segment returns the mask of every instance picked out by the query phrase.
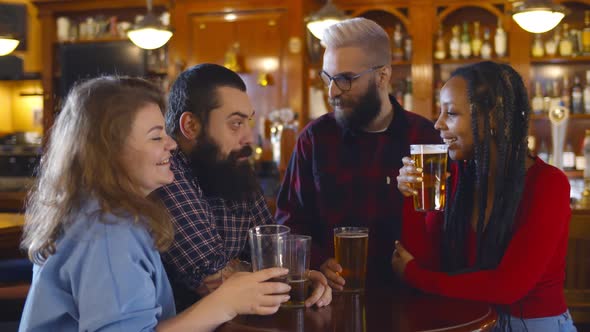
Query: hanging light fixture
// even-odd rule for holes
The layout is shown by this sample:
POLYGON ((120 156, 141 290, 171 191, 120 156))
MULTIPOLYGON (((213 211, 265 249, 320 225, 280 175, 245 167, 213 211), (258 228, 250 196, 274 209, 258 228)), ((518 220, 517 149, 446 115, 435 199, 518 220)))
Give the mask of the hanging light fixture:
POLYGON ((341 10, 337 8, 333 3, 332 5, 332 0, 327 0, 327 3, 317 12, 312 14, 306 19, 307 23, 306 25, 309 31, 317 38, 321 40, 323 35, 324 30, 330 26, 343 20, 347 18, 346 14, 341 10))
POLYGON ((519 26, 525 30, 532 33, 544 33, 554 28, 563 18, 569 11, 563 6, 552 3, 550 0, 530 0, 526 1, 515 1, 513 4, 512 16, 519 26))
POLYGON ((16 49, 20 42, 19 40, 7 35, 6 36, 0 35, 0 56, 8 55, 16 49))
POLYGON ((156 49, 161 47, 167 43, 173 34, 170 29, 162 25, 162 24, 152 11, 152 0, 147 0, 147 13, 143 19, 130 30, 126 34, 134 44, 143 49, 156 49))

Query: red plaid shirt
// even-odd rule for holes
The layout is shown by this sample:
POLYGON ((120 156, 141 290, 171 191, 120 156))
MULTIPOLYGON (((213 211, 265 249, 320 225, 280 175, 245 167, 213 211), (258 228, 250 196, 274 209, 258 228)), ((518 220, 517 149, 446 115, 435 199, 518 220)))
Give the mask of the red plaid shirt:
POLYGON ((409 144, 441 143, 441 139, 432 122, 418 115, 405 111, 394 99, 390 97, 394 110, 394 119, 386 130, 378 133, 352 132, 343 128, 336 123, 334 113, 329 113, 310 123, 299 136, 277 199, 277 222, 291 227, 291 233, 312 235, 312 267, 316 268, 327 259, 334 256, 333 241, 333 228, 343 226, 360 226, 369 228, 368 283, 389 284, 395 281, 390 262, 395 240, 401 238, 402 196, 397 189, 396 178, 402 165, 401 159, 410 154, 409 144))

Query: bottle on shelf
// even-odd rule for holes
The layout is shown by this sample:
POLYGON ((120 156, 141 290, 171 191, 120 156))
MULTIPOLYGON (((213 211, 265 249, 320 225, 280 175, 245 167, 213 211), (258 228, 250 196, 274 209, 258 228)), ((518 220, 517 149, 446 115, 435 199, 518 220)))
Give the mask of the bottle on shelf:
POLYGON ((564 57, 568 57, 572 56, 573 48, 572 39, 571 41, 568 28, 569 26, 566 22, 563 26, 563 35, 559 43, 559 54, 564 57))
POLYGON ((563 169, 566 170, 575 170, 575 153, 572 145, 569 141, 565 147, 564 151, 563 152, 563 169))
POLYGON ((437 33, 437 38, 435 43, 435 47, 434 58, 438 60, 441 60, 446 58, 446 47, 443 34, 443 28, 442 24, 440 24, 437 33))
POLYGON ((406 82, 406 90, 403 96, 403 104, 405 109, 409 111, 413 110, 412 95, 412 82, 410 77, 407 77, 406 82))
POLYGON ((560 37, 560 27, 555 27, 554 32, 553 38, 548 38, 545 43, 545 50, 547 55, 550 56, 555 56, 557 52, 557 48, 559 44, 560 37))
POLYGON ((584 113, 586 114, 590 114, 590 70, 586 71, 586 83, 584 87, 583 93, 584 109, 584 113))
POLYGON ((536 83, 535 81, 535 86, 534 97, 532 98, 531 105, 532 109, 535 114, 542 114, 544 110, 544 102, 542 93, 541 84, 538 80, 536 83))
POLYGON ((498 57, 502 57, 506 56, 507 52, 507 36, 505 31, 502 26, 502 20, 500 17, 498 20, 498 26, 496 30, 495 38, 495 42, 494 46, 495 52, 498 57))
POLYGON ((537 156, 546 163, 549 163, 550 156, 550 152, 545 141, 546 140, 541 140, 541 142, 539 148, 537 152, 537 156))
POLYGON ((404 54, 405 58, 407 61, 411 61, 412 57, 413 47, 412 42, 412 38, 409 36, 407 36, 404 42, 404 54))
POLYGON ((458 59, 460 55, 460 47, 461 43, 460 38, 460 26, 456 25, 452 27, 452 37, 450 41, 449 51, 452 59, 458 59))
POLYGON ((492 54, 492 46, 490 40, 490 32, 489 28, 486 27, 484 30, 484 40, 481 49, 481 57, 484 59, 490 59, 492 54))
POLYGON ((394 30, 393 35, 393 50, 392 55, 394 60, 400 61, 403 60, 404 53, 403 51, 402 44, 403 36, 402 31, 401 24, 397 23, 394 30))
POLYGON ((480 22, 476 20, 473 24, 473 37, 471 41, 471 46, 472 52, 474 57, 480 57, 481 55, 482 41, 480 34, 480 22))
POLYGON ((544 105, 543 110, 545 114, 548 113, 551 104, 551 100, 553 95, 553 86, 551 82, 549 81, 546 82, 545 90, 545 94, 543 99, 544 101, 544 105))
POLYGON ((563 81, 562 96, 561 100, 563 104, 563 106, 569 109, 570 111, 572 108, 572 89, 570 86, 570 82, 568 77, 564 75, 563 81))
POLYGON ((573 114, 583 114, 584 112, 583 95, 583 90, 581 85, 579 76, 575 76, 574 79, 574 84, 572 88, 572 106, 571 110, 573 114))
POLYGON ((557 80, 553 80, 555 81, 552 81, 552 88, 551 92, 552 92, 550 105, 561 105, 562 101, 562 95, 560 92, 559 82, 557 80))
POLYGON ((462 58, 469 58, 471 55, 471 42, 469 33, 468 28, 468 24, 467 22, 463 22, 463 31, 461 37, 460 49, 460 53, 462 58))
POLYGON ((584 23, 584 27, 582 33, 582 43, 583 53, 586 55, 590 55, 590 10, 587 10, 583 13, 585 14, 584 23))
POLYGON ((535 37, 533 44, 531 53, 533 57, 543 57, 545 52, 544 51, 543 43, 541 39, 541 35, 540 34, 536 34, 535 37))

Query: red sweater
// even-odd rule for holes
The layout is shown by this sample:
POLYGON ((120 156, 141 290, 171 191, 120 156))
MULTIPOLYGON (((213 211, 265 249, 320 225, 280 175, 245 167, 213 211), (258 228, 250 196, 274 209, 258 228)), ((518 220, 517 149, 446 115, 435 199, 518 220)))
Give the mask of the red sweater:
MULTIPOLYGON (((569 203, 570 187, 567 177, 558 169, 545 163, 537 158, 534 165, 527 171, 524 190, 516 218, 516 230, 497 269, 451 275, 440 271, 440 259, 439 252, 443 219, 443 213, 420 213, 414 211, 411 199, 406 199, 404 203, 404 221, 402 229, 402 242, 415 259, 407 264, 404 274, 405 279, 413 286, 424 291, 450 297, 479 301, 509 306, 511 314, 517 317, 534 318, 558 315, 566 311, 566 306, 563 291, 565 276, 565 260, 571 211, 569 203)), ((476 235, 472 228, 468 235, 467 245, 469 265, 473 265, 475 261, 476 235)))

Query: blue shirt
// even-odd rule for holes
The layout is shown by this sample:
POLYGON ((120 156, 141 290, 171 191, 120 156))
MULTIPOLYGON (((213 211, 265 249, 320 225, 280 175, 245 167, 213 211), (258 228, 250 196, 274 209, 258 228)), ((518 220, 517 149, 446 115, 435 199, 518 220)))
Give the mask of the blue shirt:
POLYGON ((77 212, 72 215, 72 223, 57 242, 56 253, 48 258, 43 265, 35 265, 33 269, 33 279, 24 310, 19 331, 153 331, 160 320, 165 320, 175 315, 174 301, 169 281, 162 265, 158 251, 154 248, 153 239, 143 226, 132 224, 132 218, 123 218, 109 214, 100 215, 97 201, 89 201, 77 212))

